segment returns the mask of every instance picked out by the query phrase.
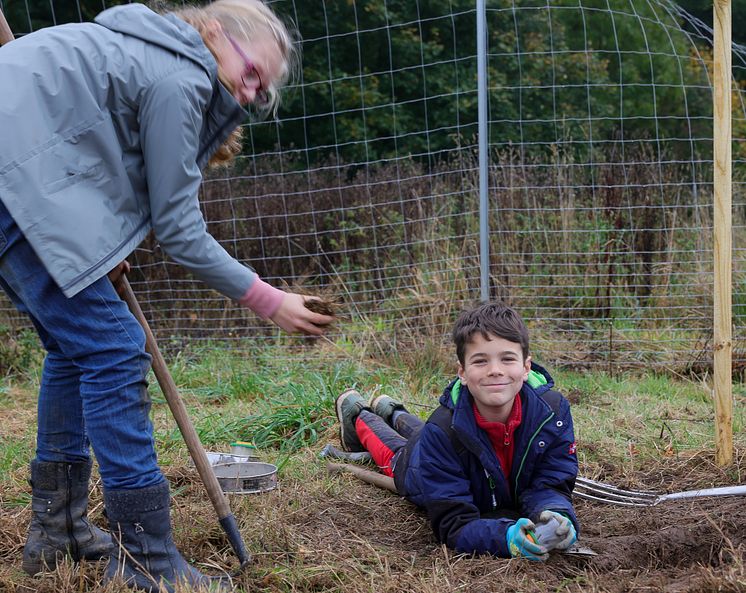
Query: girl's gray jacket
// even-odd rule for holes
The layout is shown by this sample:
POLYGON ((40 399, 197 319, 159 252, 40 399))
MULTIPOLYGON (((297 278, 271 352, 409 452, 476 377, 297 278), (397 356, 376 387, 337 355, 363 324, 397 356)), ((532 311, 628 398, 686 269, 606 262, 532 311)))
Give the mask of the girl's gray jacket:
POLYGON ((161 247, 178 263, 228 298, 240 299, 257 276, 229 255, 208 232, 197 201, 203 166, 247 114, 217 79, 217 64, 195 29, 173 15, 161 16, 141 5, 133 4, 105 10, 92 23, 55 26, 22 37, 0 48, 0 197, 50 274, 68 298, 102 277, 133 251, 152 228, 161 247))

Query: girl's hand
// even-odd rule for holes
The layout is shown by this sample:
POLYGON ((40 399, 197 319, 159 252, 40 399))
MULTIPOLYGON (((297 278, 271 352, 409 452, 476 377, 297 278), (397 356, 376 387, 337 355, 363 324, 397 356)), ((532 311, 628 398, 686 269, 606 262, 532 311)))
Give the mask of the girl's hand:
POLYGON ((325 315, 313 312, 305 307, 305 301, 315 297, 291 293, 286 293, 279 308, 269 319, 282 329, 290 333, 302 333, 310 335, 319 336, 323 334, 326 326, 334 321, 334 317, 330 315, 325 315))

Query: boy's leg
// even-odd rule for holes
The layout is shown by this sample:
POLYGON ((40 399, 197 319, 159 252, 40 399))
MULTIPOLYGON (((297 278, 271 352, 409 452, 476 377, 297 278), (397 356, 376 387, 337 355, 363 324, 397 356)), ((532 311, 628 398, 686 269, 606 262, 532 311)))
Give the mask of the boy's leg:
POLYGON ((383 419, 371 411, 364 410, 359 413, 355 422, 356 433, 363 447, 370 452, 375 463, 384 474, 392 477, 391 461, 396 452, 406 445, 407 440, 385 423, 383 419))
POLYGON ((393 421, 394 429, 406 439, 408 440, 422 429, 426 422, 408 412, 404 411, 402 412, 395 412, 393 421))
POLYGON ((348 389, 339 395, 336 400, 335 405, 336 414, 339 422, 340 436, 340 440, 343 450, 350 452, 363 452, 365 450, 356 433, 355 423, 359 414, 364 410, 370 410, 362 396, 355 389, 348 389))
POLYGON ((393 428, 406 439, 409 439, 424 426, 424 422, 420 419, 407 411, 404 405, 387 395, 380 395, 371 400, 370 407, 374 413, 381 417, 387 424, 393 428))

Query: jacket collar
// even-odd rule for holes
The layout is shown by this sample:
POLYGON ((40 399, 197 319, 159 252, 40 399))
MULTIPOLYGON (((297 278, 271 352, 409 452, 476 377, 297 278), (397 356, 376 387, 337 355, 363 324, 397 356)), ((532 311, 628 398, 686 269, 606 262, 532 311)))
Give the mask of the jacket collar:
POLYGON ((221 83, 217 82, 213 89, 213 95, 205 116, 203 127, 200 137, 200 147, 197 158, 197 164, 201 169, 205 167, 212 156, 231 134, 234 129, 238 126, 248 117, 248 113, 244 110, 221 83))

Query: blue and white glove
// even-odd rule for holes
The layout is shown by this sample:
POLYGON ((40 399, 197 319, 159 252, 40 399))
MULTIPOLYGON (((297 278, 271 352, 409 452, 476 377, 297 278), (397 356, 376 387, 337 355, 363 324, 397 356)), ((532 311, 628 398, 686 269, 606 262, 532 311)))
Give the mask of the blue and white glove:
POLYGON ((574 526, 568 517, 562 514, 553 511, 545 510, 539 515, 539 525, 535 528, 537 542, 543 545, 549 549, 566 550, 577 541, 577 534, 574 526))
POLYGON ((533 522, 526 518, 521 518, 507 529, 506 537, 508 549, 512 557, 523 557, 535 561, 545 561, 548 557, 548 550, 543 546, 536 543, 531 532, 535 526, 533 522))

